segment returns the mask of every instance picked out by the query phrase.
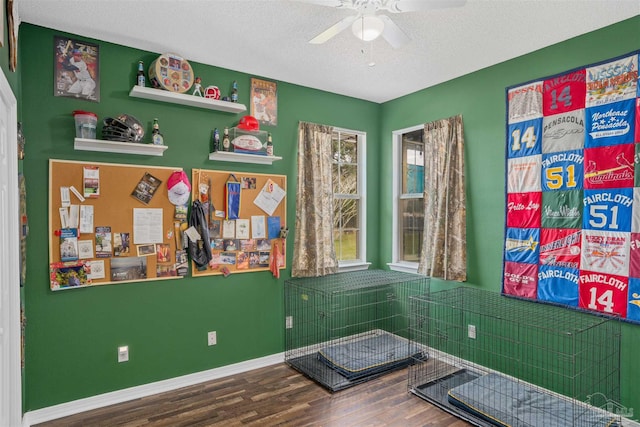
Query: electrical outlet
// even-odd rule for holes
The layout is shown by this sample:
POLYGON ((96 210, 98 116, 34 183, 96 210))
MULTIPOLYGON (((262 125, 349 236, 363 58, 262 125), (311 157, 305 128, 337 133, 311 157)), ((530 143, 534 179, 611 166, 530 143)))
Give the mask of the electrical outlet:
POLYGON ((469 324, 468 327, 468 338, 472 339, 476 339, 476 326, 474 325, 469 324))
POLYGON ((290 329, 293 328, 293 316, 286 316, 285 321, 285 325, 286 329, 290 329))
POLYGON ((129 360, 129 351, 128 346, 119 346, 118 349, 118 361, 119 363, 126 362, 129 360))
POLYGON ((216 331, 210 331, 212 332, 208 332, 208 346, 212 346, 217 344, 217 335, 216 331))

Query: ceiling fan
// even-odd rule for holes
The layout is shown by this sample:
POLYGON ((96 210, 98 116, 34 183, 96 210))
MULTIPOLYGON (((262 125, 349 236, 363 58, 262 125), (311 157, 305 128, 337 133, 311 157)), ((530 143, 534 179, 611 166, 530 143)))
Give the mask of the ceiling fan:
POLYGON ((399 48, 406 44, 410 39, 388 16, 377 12, 384 11, 392 13, 419 11, 442 8, 463 6, 467 0, 297 0, 307 3, 333 7, 341 9, 352 9, 356 11, 355 15, 348 16, 327 29, 308 42, 314 44, 323 44, 350 26, 355 36, 364 41, 371 41, 381 36, 394 48, 399 48))

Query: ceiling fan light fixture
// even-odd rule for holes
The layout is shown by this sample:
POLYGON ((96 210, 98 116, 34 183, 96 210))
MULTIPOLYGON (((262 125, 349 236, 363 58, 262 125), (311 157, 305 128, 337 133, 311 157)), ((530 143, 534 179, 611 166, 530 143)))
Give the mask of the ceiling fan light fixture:
POLYGON ((381 35, 384 29, 384 22, 378 17, 374 15, 366 15, 368 16, 363 16, 353 22, 352 29, 354 35, 361 40, 366 41, 373 41, 381 35))

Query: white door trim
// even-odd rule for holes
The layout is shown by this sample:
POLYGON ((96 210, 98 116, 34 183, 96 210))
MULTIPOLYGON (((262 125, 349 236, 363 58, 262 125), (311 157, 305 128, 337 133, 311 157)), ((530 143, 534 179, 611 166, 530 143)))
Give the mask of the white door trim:
POLYGON ((19 211, 17 138, 17 102, 4 73, 0 69, 0 125, 4 130, 0 129, 0 353, 0 426, 21 426, 22 409, 20 320, 19 211))

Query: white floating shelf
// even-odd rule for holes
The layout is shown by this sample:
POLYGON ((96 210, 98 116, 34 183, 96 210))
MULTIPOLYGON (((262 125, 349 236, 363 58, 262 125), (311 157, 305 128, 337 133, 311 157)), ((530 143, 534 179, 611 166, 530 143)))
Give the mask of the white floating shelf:
POLYGON ((140 86, 133 86, 129 94, 131 97, 135 97, 196 107, 226 112, 237 113, 246 111, 246 106, 242 104, 226 101, 212 99, 186 94, 176 93, 164 90, 144 87, 140 86))
POLYGON ((114 141, 92 139, 76 138, 74 140, 74 149, 77 150, 92 151, 129 154, 156 156, 162 156, 164 151, 169 147, 165 145, 160 145, 122 142, 114 141))
POLYGON ((274 156, 270 156, 249 154, 229 152, 218 151, 209 154, 209 160, 232 162, 244 163, 263 164, 271 164, 275 161, 282 159, 282 157, 274 156))

